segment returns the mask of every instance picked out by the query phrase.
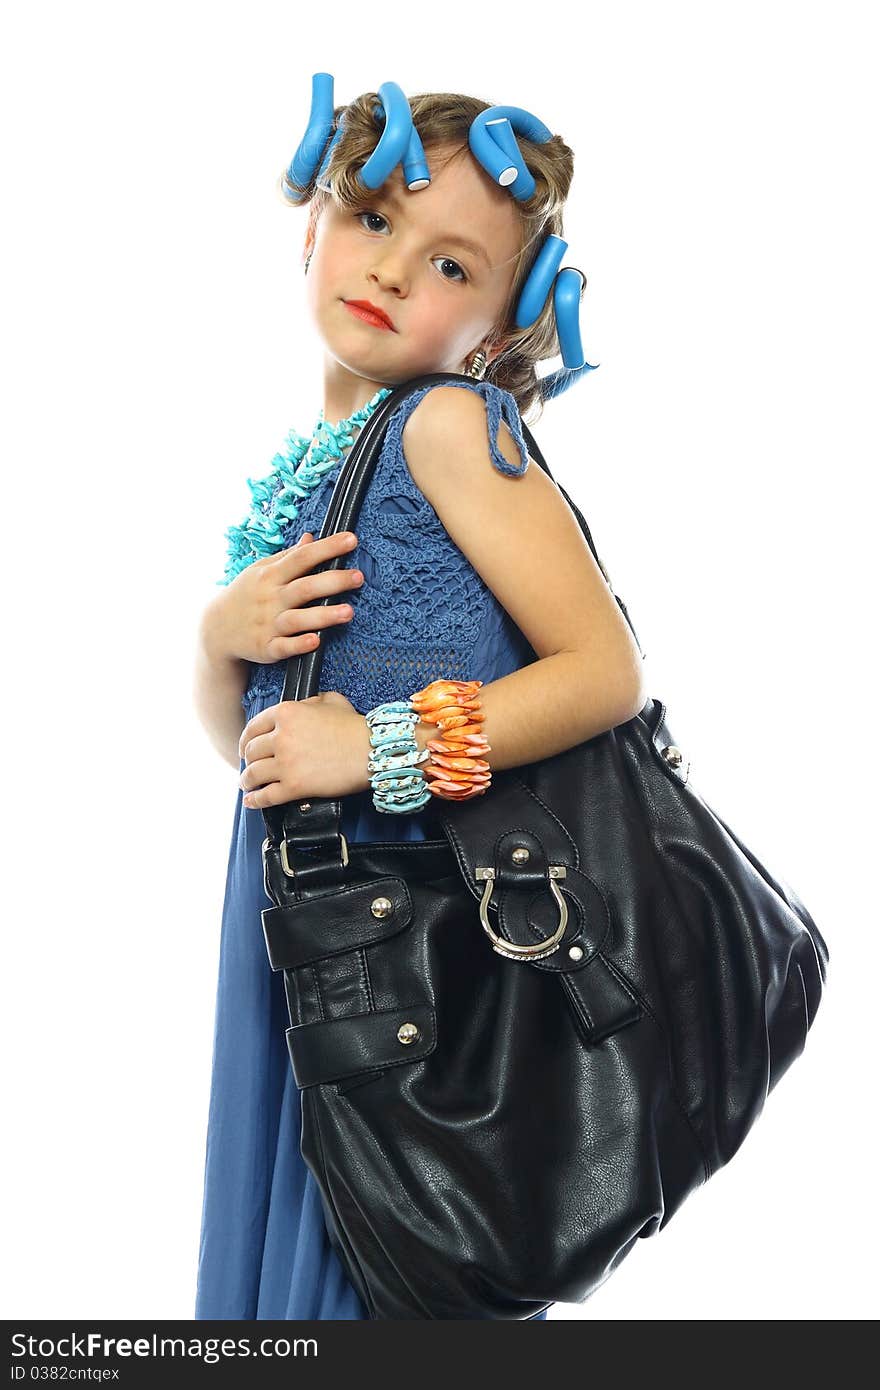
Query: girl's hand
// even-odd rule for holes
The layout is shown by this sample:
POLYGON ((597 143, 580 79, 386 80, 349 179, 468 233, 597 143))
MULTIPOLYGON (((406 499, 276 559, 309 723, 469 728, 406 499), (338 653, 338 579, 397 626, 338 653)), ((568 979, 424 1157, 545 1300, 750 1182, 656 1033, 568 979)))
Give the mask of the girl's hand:
POLYGON ((294 546, 246 566, 210 603, 203 618, 203 632, 209 651, 217 657, 236 658, 262 664, 274 663, 316 648, 320 638, 315 630, 350 621, 354 613, 350 604, 306 606, 317 600, 361 588, 363 573, 343 566, 312 573, 308 572, 357 548, 357 538, 349 532, 337 532, 316 542, 307 531, 294 546))
POLYGON ((238 752, 247 764, 240 777, 240 785, 245 793, 244 806, 260 809, 307 797, 337 797, 367 790, 371 786, 368 765, 371 746, 367 721, 340 692, 324 692, 304 700, 284 700, 254 715, 242 731, 238 752))

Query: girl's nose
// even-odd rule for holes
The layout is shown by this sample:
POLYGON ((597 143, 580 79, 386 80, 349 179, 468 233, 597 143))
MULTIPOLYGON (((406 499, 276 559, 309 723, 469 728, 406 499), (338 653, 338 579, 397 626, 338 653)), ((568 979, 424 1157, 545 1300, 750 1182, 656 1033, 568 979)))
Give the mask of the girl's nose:
POLYGON ((375 283, 387 292, 404 293, 408 282, 408 277, 405 268, 398 258, 394 259, 389 257, 370 272, 370 278, 374 279, 375 283))

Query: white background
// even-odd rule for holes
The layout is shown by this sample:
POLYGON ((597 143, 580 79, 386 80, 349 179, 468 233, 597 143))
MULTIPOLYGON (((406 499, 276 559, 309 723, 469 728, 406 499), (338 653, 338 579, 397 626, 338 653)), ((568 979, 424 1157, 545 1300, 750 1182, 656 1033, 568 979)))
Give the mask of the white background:
POLYGON ((194 1300, 220 919, 237 775, 214 751, 192 708, 191 672, 196 622, 224 569, 224 529, 248 511, 247 477, 264 476, 288 428, 309 429, 321 404, 321 346, 305 313, 300 255, 306 212, 282 205, 274 184, 305 131, 313 71, 332 71, 337 103, 394 79, 405 91, 456 90, 529 109, 574 147, 577 169, 566 216, 567 259, 589 275, 581 314, 587 359, 602 366, 547 409, 535 433, 553 472, 582 508, 647 655, 651 694, 662 698, 699 792, 807 903, 831 947, 828 988, 804 1054, 782 1081, 738 1155, 584 1305, 556 1305, 550 1319, 852 1319, 876 1314, 877 822, 875 806, 876 536, 878 231, 872 195, 877 51, 870 43, 867 4, 582 4, 579 18, 497 7, 313 6, 196 3, 18 6, 7 19, 2 63, 4 596, 6 604, 3 1046, 9 1124, 4 1152, 5 1317, 191 1318, 194 1300))

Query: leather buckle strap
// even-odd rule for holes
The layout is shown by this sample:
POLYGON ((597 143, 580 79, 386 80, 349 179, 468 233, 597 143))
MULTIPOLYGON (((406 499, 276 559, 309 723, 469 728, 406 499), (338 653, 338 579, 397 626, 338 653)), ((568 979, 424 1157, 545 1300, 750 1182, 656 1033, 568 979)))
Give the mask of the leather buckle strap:
MULTIPOLYGON (((289 863, 288 841, 285 837, 280 843, 280 859, 283 870, 288 877, 296 878, 297 870, 289 863)), ((346 836, 340 830, 339 837, 341 848, 341 867, 345 868, 349 863, 348 847, 346 836)))
POLYGON ((344 875, 349 861, 348 843, 340 828, 340 801, 321 799, 313 802, 307 800, 286 803, 279 807, 265 808, 263 815, 269 833, 263 844, 263 857, 265 863, 269 849, 274 852, 285 879, 293 879, 296 893, 315 887, 323 887, 344 875))
POLYGON ((262 909, 261 917, 267 952, 272 970, 291 969, 351 951, 391 937, 410 925, 413 919, 413 904, 406 882, 397 878, 387 877, 283 905, 262 909))
POLYGON ((396 1066, 421 1060, 434 1050, 437 1041, 434 1009, 428 1002, 419 1002, 368 1013, 292 1026, 286 1030, 286 1038, 296 1084, 299 1089, 338 1080, 364 1072, 396 1066))

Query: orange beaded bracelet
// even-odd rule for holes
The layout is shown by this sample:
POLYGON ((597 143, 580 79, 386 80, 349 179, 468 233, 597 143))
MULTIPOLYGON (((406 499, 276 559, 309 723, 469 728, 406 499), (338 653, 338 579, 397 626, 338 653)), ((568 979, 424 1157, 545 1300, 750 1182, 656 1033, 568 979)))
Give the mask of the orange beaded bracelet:
POLYGON ((431 794, 445 799, 463 800, 486 793, 491 783, 490 765, 480 755, 492 750, 482 730, 483 717, 481 702, 477 692, 484 682, 437 679, 410 697, 411 707, 420 715, 420 722, 435 725, 444 732, 427 742, 431 757, 423 766, 431 794))

